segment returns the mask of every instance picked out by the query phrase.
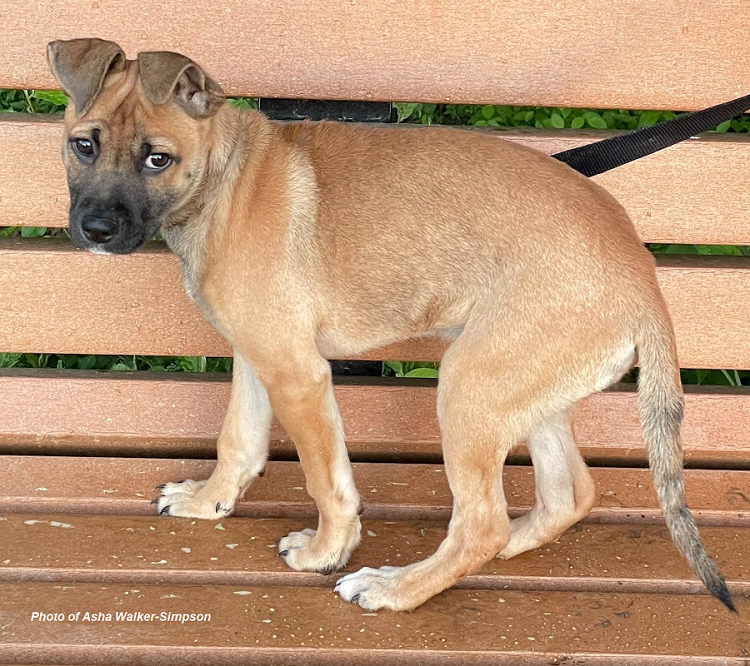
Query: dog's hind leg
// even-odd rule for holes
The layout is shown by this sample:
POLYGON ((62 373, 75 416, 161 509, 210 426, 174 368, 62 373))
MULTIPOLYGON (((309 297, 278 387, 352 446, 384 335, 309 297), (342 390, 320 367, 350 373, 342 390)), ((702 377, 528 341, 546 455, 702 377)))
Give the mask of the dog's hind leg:
POLYGON ((229 405, 217 443, 218 462, 209 479, 200 481, 188 480, 166 483, 159 487, 161 495, 156 501, 159 514, 195 518, 216 519, 225 517, 233 511, 236 503, 252 480, 263 472, 268 454, 272 413, 267 393, 257 377, 255 370, 239 353, 235 352, 231 395, 229 405))
MULTIPOLYGON (((596 501, 596 491, 594 482, 574 440, 570 410, 564 410, 545 418, 530 431, 527 442, 534 469, 536 492, 536 504, 527 514, 511 522, 511 536, 509 544, 497 557, 507 559, 555 540, 568 528, 586 516, 596 501)), ((598 367, 594 364, 589 392, 602 390, 619 380, 635 363, 635 347, 626 337, 604 359, 598 367)))
POLYGON ((438 414, 441 428, 446 475, 454 498, 453 511, 447 535, 435 553, 425 560, 405 567, 366 568, 342 578, 336 586, 342 598, 368 609, 411 610, 491 560, 506 547, 510 538, 510 525, 502 482, 502 470, 507 453, 529 430, 536 419, 532 416, 538 396, 546 402, 543 379, 532 365, 531 372, 525 372, 525 363, 515 352, 516 344, 506 345, 505 331, 495 332, 487 327, 468 325, 445 354, 441 366, 438 393, 438 414))
POLYGON ((557 538, 567 529, 585 516, 596 501, 595 485, 574 441, 570 412, 566 410, 545 419, 531 431, 527 441, 533 464, 536 490, 536 504, 527 514, 512 521, 510 541, 498 557, 507 559, 526 551, 536 548, 557 538))

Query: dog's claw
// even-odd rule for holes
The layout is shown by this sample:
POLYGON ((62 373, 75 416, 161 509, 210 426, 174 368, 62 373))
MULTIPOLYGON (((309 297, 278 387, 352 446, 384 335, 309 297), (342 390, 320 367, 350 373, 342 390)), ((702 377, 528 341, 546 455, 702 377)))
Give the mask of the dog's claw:
POLYGON ((351 603, 357 605, 360 598, 360 594, 355 594, 351 599, 351 603))
POLYGON ((289 550, 284 550, 279 552, 279 556, 282 557, 282 558, 287 556, 289 552, 289 550))
POLYGON ((167 486, 165 485, 167 484, 163 483, 158 485, 155 487, 155 490, 160 492, 167 486))
POLYGON ((155 498, 150 501, 151 506, 152 505, 157 504, 160 498, 155 498))
POLYGON ((170 505, 165 505, 167 506, 163 507, 159 513, 161 515, 169 515, 169 513, 170 505))

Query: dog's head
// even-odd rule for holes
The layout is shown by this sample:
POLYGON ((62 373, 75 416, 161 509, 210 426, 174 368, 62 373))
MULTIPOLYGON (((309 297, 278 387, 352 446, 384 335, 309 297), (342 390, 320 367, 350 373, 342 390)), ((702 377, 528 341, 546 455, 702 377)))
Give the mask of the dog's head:
POLYGON ((124 254, 131 252, 153 236, 168 215, 186 203, 199 187, 208 163, 210 119, 224 103, 223 91, 197 64, 184 56, 171 52, 143 52, 134 60, 127 60, 117 43, 96 39, 77 39, 49 43, 47 52, 50 68, 70 101, 65 116, 62 155, 67 170, 71 201, 69 218, 71 237, 76 245, 97 252, 124 254))

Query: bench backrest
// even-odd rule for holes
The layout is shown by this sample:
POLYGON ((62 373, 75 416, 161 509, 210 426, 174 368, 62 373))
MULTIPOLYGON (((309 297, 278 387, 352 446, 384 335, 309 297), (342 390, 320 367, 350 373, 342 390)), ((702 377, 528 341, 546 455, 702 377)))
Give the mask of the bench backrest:
MULTIPOLYGON (((704 107, 748 93, 750 12, 738 10, 737 3, 686 3, 680 0, 651 4, 631 0, 607 4, 606 12, 585 3, 567 3, 557 11, 538 12, 531 2, 402 3, 390 0, 322 3, 303 0, 232 0, 220 3, 183 1, 177 17, 174 4, 145 0, 136 5, 75 0, 54 5, 54 35, 46 27, 51 5, 40 0, 23 0, 2 11, 0 87, 55 88, 43 59, 48 39, 94 35, 119 42, 131 57, 140 50, 173 49, 188 54, 206 67, 230 95, 686 110, 704 107)), ((184 295, 175 258, 159 245, 126 257, 102 257, 74 251, 65 239, 0 239, 1 352, 226 356, 230 351, 184 295)), ((227 378, 60 371, 0 372, 0 447, 1 451, 125 455, 210 455, 228 397, 227 378)), ((626 206, 645 242, 700 244, 750 244, 747 203, 750 141, 747 135, 718 135, 690 141, 596 178, 626 206)), ((660 258, 659 278, 676 327, 681 365, 698 368, 750 368, 750 259, 742 257, 673 256, 660 258)), ((431 460, 439 457, 433 382, 370 380, 344 383, 337 389, 350 447, 354 458, 431 460)), ((66 226, 67 192, 59 156, 60 120, 7 114, 0 116, 0 225, 66 226)), ((689 391, 684 441, 687 455, 697 461, 722 460, 735 464, 750 453, 750 391, 738 388, 695 388, 689 391)), ((578 440, 590 460, 642 462, 644 455, 632 391, 625 389, 594 396, 577 414, 578 440)), ((588 131, 504 131, 508 137, 553 153, 605 135, 588 131)), ((371 359, 437 360, 443 351, 442 343, 422 340, 372 352, 371 359)), ((291 445, 277 429, 274 455, 291 455, 291 445)))

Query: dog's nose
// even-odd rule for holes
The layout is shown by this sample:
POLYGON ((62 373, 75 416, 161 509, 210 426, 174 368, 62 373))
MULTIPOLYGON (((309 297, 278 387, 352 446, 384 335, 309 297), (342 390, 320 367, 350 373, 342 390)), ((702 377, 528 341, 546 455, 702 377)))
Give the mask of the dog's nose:
POLYGON ((81 227, 87 239, 94 243, 99 244, 106 243, 114 237, 118 230, 118 225, 117 220, 93 215, 89 215, 84 217, 81 223, 81 227))

